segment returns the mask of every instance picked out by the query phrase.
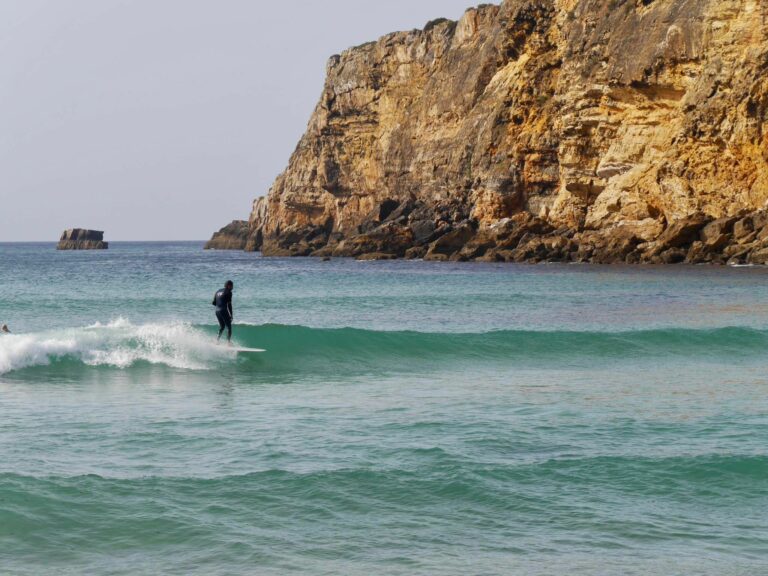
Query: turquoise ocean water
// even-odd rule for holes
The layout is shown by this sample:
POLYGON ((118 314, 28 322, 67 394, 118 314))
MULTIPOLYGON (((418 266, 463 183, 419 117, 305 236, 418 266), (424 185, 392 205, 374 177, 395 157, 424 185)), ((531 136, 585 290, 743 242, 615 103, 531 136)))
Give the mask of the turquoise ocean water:
POLYGON ((15 334, 0 337, 0 574, 291 574, 758 575, 768 571, 768 268, 535 266, 263 259, 256 254, 201 251, 201 243, 115 243, 107 252, 57 252, 51 244, 0 244, 0 322, 7 322, 15 334), (240 345, 267 348, 267 354, 239 356, 216 344, 211 294, 228 278, 235 280, 235 339, 240 345))

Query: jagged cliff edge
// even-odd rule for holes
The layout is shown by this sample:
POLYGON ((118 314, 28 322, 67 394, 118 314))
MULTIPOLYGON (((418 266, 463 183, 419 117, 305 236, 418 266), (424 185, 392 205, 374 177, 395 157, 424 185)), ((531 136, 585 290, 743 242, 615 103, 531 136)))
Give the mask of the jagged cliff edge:
POLYGON ((768 106, 768 3, 752 0, 509 0, 468 10, 459 22, 436 20, 420 31, 395 33, 330 58, 323 94, 285 172, 278 177, 266 197, 254 202, 246 249, 263 251, 265 255, 322 255, 508 261, 680 262, 768 262, 768 142, 764 127, 768 106))

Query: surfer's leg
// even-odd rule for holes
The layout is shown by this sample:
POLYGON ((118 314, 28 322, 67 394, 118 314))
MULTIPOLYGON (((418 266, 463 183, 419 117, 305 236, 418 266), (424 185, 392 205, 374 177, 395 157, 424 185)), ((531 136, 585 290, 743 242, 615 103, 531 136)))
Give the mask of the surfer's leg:
POLYGON ((216 317, 219 323, 219 330, 217 340, 220 340, 222 334, 226 326, 226 322, 221 313, 217 312, 216 313, 216 317))
POLYGON ((228 316, 227 315, 226 321, 226 325, 228 333, 227 336, 227 341, 231 343, 232 329, 232 318, 228 316))

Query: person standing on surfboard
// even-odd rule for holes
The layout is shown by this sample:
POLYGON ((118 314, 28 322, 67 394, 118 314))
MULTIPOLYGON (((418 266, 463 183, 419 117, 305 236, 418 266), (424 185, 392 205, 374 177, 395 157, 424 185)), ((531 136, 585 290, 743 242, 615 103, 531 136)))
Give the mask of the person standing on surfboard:
POLYGON ((219 341, 225 328, 227 329, 227 341, 231 343, 233 311, 232 306, 232 293, 234 286, 233 281, 229 280, 225 283, 224 288, 217 291, 214 296, 212 303, 216 308, 216 317, 219 323, 220 328, 217 339, 219 341))

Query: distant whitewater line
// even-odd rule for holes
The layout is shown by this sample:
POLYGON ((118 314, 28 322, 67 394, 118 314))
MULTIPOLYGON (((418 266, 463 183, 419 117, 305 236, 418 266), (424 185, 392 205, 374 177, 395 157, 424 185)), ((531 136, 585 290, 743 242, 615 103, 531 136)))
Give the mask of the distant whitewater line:
MULTIPOLYGON (((346 367, 393 370, 436 363, 446 366, 454 362, 505 362, 528 363, 543 360, 554 362, 582 362, 594 358, 617 360, 692 356, 723 357, 764 355, 768 349, 768 330, 734 327, 698 330, 682 328, 615 332, 539 331, 509 330, 475 333, 380 331, 351 328, 312 328, 304 326, 273 324, 255 325, 241 324, 236 327, 236 341, 242 346, 267 348, 263 358, 239 359, 253 370, 307 370, 346 367)), ((190 370, 204 370, 237 360, 237 353, 215 342, 213 327, 183 323, 135 325, 123 318, 109 323, 26 334, 14 334, 0 338, 0 374, 60 362, 78 363, 84 366, 104 366, 125 369, 141 363, 190 370)))

